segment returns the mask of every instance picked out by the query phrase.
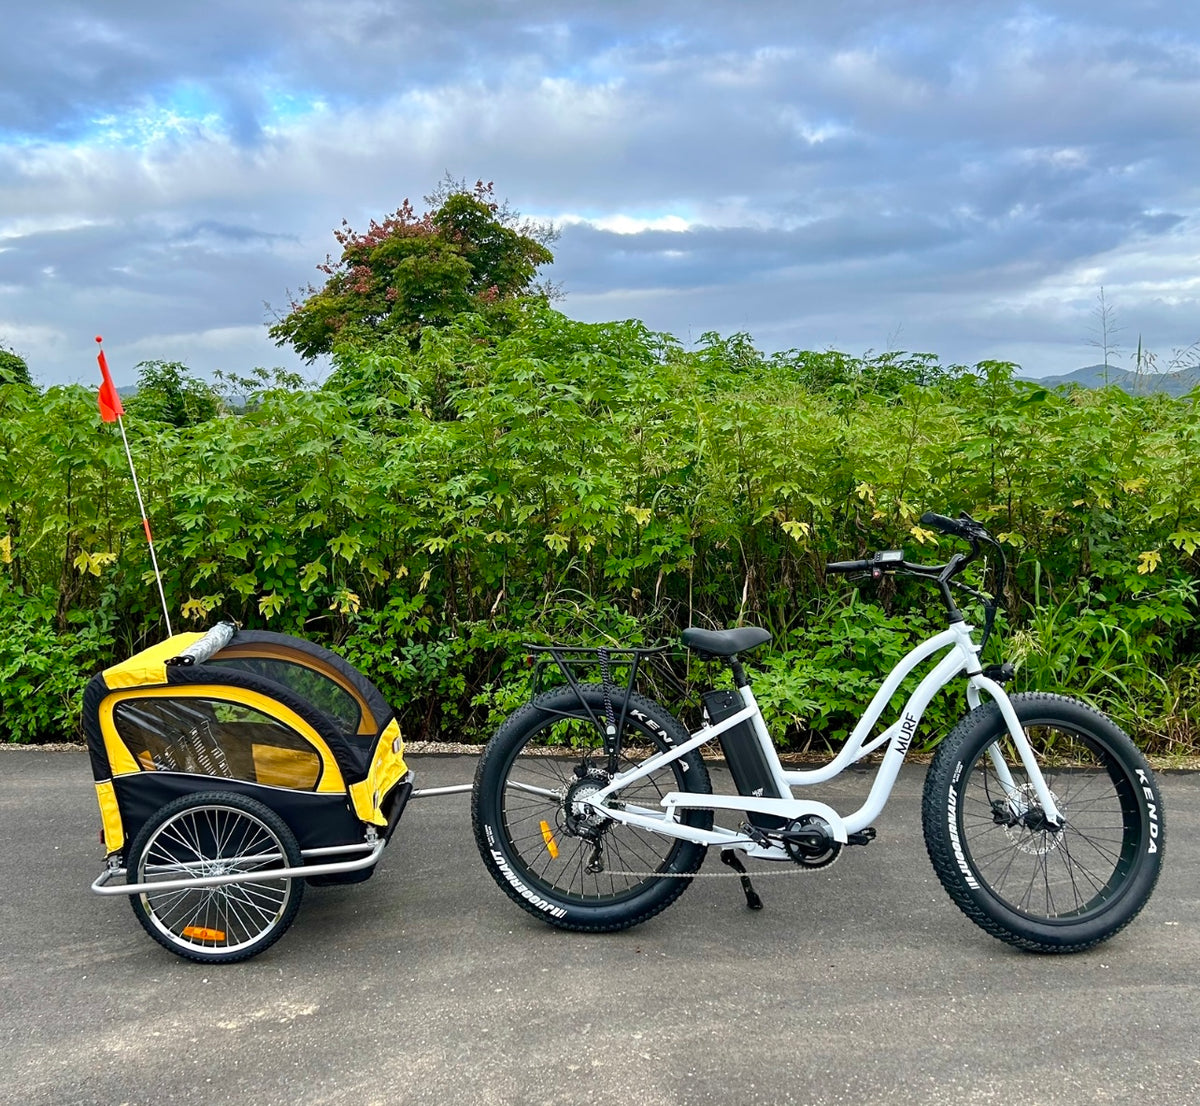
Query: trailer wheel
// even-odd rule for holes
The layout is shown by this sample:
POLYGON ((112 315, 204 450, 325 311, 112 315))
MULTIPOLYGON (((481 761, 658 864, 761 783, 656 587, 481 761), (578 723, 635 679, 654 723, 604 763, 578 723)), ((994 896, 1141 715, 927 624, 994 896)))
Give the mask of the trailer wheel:
POLYGON ((232 792, 209 791, 186 796, 165 805, 144 825, 129 849, 129 882, 166 884, 188 879, 262 871, 262 876, 241 882, 150 891, 130 896, 134 913, 149 934, 171 952, 188 959, 208 963, 226 963, 247 959, 265 950, 287 930, 299 909, 304 886, 304 879, 271 877, 269 871, 303 864, 300 850, 293 833, 276 813, 258 801, 232 792))

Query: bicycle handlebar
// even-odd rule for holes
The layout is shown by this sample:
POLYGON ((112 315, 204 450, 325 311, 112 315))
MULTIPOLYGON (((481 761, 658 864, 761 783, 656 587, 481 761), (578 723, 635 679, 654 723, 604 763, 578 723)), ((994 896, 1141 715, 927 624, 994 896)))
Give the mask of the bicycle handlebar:
POLYGON ((827 572, 843 574, 862 572, 869 572, 878 577, 884 572, 914 567, 907 564, 904 560, 902 550, 882 550, 874 553, 870 558, 861 560, 827 563, 825 567, 827 572))
POLYGON ((853 561, 831 562, 825 565, 826 572, 841 574, 870 571, 873 562, 869 560, 857 560, 853 561))
POLYGON ((832 574, 868 574, 877 581, 886 573, 901 573, 937 582, 944 602, 955 621, 961 618, 950 591, 951 587, 962 589, 983 601, 985 612, 983 644, 987 643, 998 607, 998 600, 952 579, 981 555, 980 543, 986 544, 994 549, 997 555, 995 592, 998 597, 1003 593, 1006 571, 1006 562, 1002 548, 985 527, 964 512, 957 520, 935 512, 926 512, 918 519, 921 525, 968 542, 972 550, 969 555, 955 553, 945 565, 918 564, 906 561, 901 550, 878 551, 867 559, 826 563, 825 570, 832 574))
POLYGON ((962 528, 959 521, 935 512, 930 511, 923 513, 919 520, 920 524, 937 530, 945 534, 962 535, 962 528))
POLYGON ((937 530, 944 534, 961 538, 970 542, 983 541, 992 543, 991 536, 982 525, 965 514, 956 520, 935 512, 925 512, 919 519, 920 524, 937 530))

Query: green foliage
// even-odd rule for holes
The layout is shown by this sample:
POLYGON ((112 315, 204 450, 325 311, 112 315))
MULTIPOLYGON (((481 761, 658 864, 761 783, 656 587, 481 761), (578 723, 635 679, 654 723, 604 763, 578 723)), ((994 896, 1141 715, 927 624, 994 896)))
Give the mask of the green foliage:
POLYGON ((136 395, 125 403, 131 418, 166 423, 175 427, 188 427, 206 421, 216 416, 220 407, 219 399, 211 386, 193 376, 184 364, 152 360, 138 363, 139 375, 136 395))
MULTIPOLYGON (((910 582, 859 595, 825 578, 824 562, 905 545, 911 558, 946 559, 954 543, 918 526, 922 510, 971 511, 1002 537, 1014 570, 1004 601, 1005 653, 1019 662, 1018 685, 1086 695, 1159 751, 1194 749, 1199 703, 1195 593, 1200 572, 1200 393, 1181 399, 1107 391, 1059 393, 1015 381, 1012 365, 942 366, 931 356, 791 352, 763 357, 745 335, 707 335, 692 351, 634 321, 585 325, 531 301, 510 304, 502 327, 490 316, 466 315, 419 335, 338 350, 333 374, 319 390, 270 373, 234 383, 247 402, 240 413, 184 424, 129 419, 130 441, 143 483, 177 626, 202 627, 221 615, 307 636, 340 649, 382 686, 410 738, 479 739, 531 688, 520 642, 555 640, 624 644, 672 639, 682 626, 757 622, 773 631, 773 645, 755 654, 756 691, 779 739, 793 749, 840 742, 888 667, 942 620, 928 590, 910 582)), ((161 620, 118 435, 99 421, 92 392, 77 387, 37 393, 9 387, 0 396, 0 577, 13 597, 55 596, 45 633, 72 635, 79 611, 112 636, 97 664, 128 654, 161 620), (27 472, 39 472, 39 496, 27 495, 27 472)), ((959 696, 936 701, 918 738, 928 746, 965 707, 959 696)), ((693 692, 711 674, 694 663, 686 675, 693 692)))
MULTIPOLYGON (((888 615, 872 596, 853 591, 847 597, 841 594, 820 605, 814 616, 787 638, 787 648, 776 648, 767 654, 755 682, 755 695, 777 743, 791 749, 824 751, 847 738, 884 677, 918 640, 945 627, 915 611, 888 615)), ((923 718, 919 738, 922 744, 931 744, 943 735, 963 709, 955 696, 944 696, 934 701, 923 718)), ((920 679, 914 674, 904 683, 894 699, 892 713, 885 712, 884 725, 888 725, 920 679)))
POLYGON ((323 288, 309 287, 303 300, 291 304, 291 312, 269 330, 278 345, 290 345, 308 361, 343 344, 374 344, 392 335, 414 344, 423 328, 444 326, 461 313, 471 311, 494 314, 514 298, 533 295, 536 271, 554 259, 535 229, 521 224, 514 214, 494 201, 491 183, 477 182, 472 190, 460 185, 440 196, 440 206, 418 217, 409 200, 381 222, 372 221, 366 233, 355 232, 345 221, 334 234, 341 248, 340 258, 317 267, 328 276, 323 288))
POLYGON ((32 381, 27 361, 10 348, 0 344, 0 385, 16 384, 31 387, 32 381))
POLYGON ((72 610, 66 626, 60 629, 56 616, 57 598, 50 589, 34 596, 16 594, 0 580, 0 619, 5 631, 0 637, 0 710, 6 739, 17 743, 82 740, 80 701, 86 682, 111 651, 111 623, 103 611, 72 610))

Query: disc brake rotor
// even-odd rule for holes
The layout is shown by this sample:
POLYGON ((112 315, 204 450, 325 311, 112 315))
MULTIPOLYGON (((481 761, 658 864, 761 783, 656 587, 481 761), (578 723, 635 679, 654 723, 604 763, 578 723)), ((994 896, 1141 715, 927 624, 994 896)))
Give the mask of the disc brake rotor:
MULTIPOLYGON (((1061 833, 1051 828, 1046 819, 1032 783, 1027 782, 1016 789, 1016 794, 1008 799, 1009 804, 1017 803, 1025 808, 1021 816, 1003 826, 1011 844, 1021 852, 1032 855, 1043 855, 1058 848, 1061 842, 1061 833)), ((1052 790, 1050 794, 1055 805, 1059 807, 1059 798, 1052 790)))

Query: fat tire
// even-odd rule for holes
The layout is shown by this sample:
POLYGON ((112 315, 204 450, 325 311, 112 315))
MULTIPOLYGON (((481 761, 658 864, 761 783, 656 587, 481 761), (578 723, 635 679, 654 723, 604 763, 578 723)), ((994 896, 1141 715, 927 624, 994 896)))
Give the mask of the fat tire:
MULTIPOLYGON (((1037 752, 1044 726, 1063 735, 1061 745, 1088 750, 1095 765, 1090 775, 1049 766, 1039 754, 1044 776, 1067 822, 1059 838, 1053 831, 1007 826, 988 815, 987 803, 1003 795, 986 781, 996 779, 987 748, 1008 734, 997 703, 985 703, 959 722, 938 747, 927 774, 922 807, 925 842, 933 867, 946 891, 965 914, 992 936, 1024 950, 1066 954, 1086 950, 1112 937, 1136 917, 1154 889, 1164 856, 1165 820, 1161 793, 1147 762, 1130 738, 1110 719, 1080 701, 1053 694, 1033 693, 1012 696, 1013 705, 1037 752), (1022 905, 1005 894, 1009 878, 1019 891, 1023 872, 1031 870, 1026 897, 1044 893, 1047 906, 1022 905), (1109 836, 1088 836, 1080 827, 1107 807, 1109 836), (978 859, 1012 846, 1007 864, 992 877, 978 859), (1076 901, 1068 904, 1066 889, 1055 903, 1051 885, 1069 888, 1076 901)), ((1018 785, 1025 776, 1018 763, 1012 770, 1018 785)))
MULTIPOLYGON (((706 846, 645 833, 670 850, 655 870, 671 874, 645 880, 627 890, 604 898, 567 894, 532 870, 528 859, 514 843, 512 830, 506 818, 505 791, 510 774, 526 744, 558 720, 589 718, 572 689, 562 687, 542 694, 507 718, 485 748, 475 773, 471 809, 475 840, 487 870, 499 887, 520 907, 544 922, 562 929, 587 932, 613 932, 630 928, 660 913, 684 892, 706 857, 706 846)), ((632 736, 661 750, 685 743, 691 736, 668 710, 641 695, 631 694, 623 742, 632 736)), ((699 753, 694 750, 663 770, 671 790, 711 795, 710 777, 699 753)), ((603 688, 598 684, 581 684, 580 693, 597 717, 604 718, 603 688)), ((710 830, 713 820, 712 811, 684 811, 680 819, 686 824, 710 830)), ((547 825, 559 804, 545 801, 547 825)))
MULTIPOLYGON (((190 812, 220 812, 244 822, 249 830, 256 821, 273 841, 269 847, 282 853, 284 860, 273 865, 279 867, 300 867, 303 863, 301 851, 293 833, 280 816, 264 804, 248 796, 226 791, 208 791, 182 797, 160 807, 139 831, 128 851, 128 882, 142 882, 140 875, 148 848, 180 847, 172 841, 160 847, 159 830, 173 820, 190 812)), ((277 941, 292 924, 301 903, 305 881, 299 878, 270 881, 282 885, 279 903, 270 906, 274 916, 264 918, 256 934, 252 932, 235 948, 223 948, 214 941, 211 947, 205 940, 195 940, 172 930, 171 924, 160 915, 161 905, 148 893, 130 895, 130 901, 135 915, 149 935, 165 948, 183 958, 203 963, 231 963, 246 960, 262 952, 277 941)), ((191 894, 223 890, 219 887, 211 889, 198 888, 191 894)), ((207 850, 212 842, 204 841, 201 848, 207 850)), ((232 884, 227 887, 247 887, 243 884, 232 884)), ((244 909, 241 916, 251 916, 244 909)))

